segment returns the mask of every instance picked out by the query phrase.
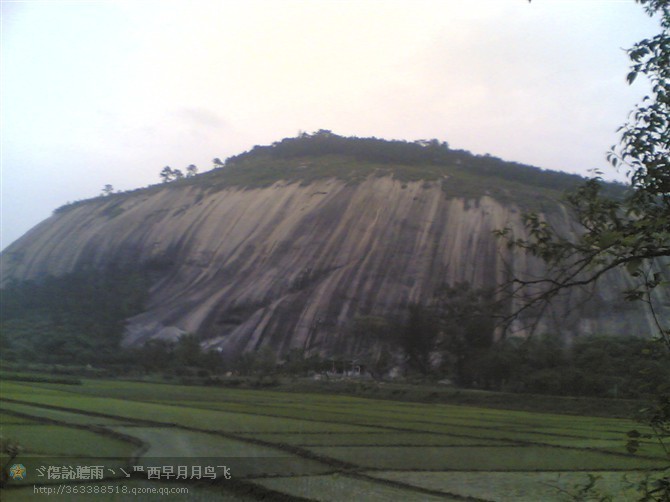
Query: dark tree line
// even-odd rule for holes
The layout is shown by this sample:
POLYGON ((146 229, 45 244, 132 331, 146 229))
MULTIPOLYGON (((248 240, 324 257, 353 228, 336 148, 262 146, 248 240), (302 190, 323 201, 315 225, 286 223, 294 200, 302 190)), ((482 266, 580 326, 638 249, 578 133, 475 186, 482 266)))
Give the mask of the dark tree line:
POLYGON ((147 298, 149 278, 142 270, 117 269, 99 270, 85 269, 58 277, 49 276, 39 280, 13 282, 4 287, 0 296, 0 334, 2 358, 35 362, 73 364, 107 364, 119 360, 120 354, 119 347, 123 334, 126 319, 142 311, 147 298))
MULTIPOLYGON (((495 305, 482 295, 462 287, 447 289, 444 303, 439 306, 410 305, 407 318, 397 338, 399 342, 396 348, 402 350, 407 375, 436 380, 447 378, 460 387, 509 392, 575 396, 584 396, 639 399, 670 391, 670 355, 662 346, 650 339, 605 335, 591 335, 578 337, 569 342, 560 337, 547 334, 528 338, 512 337, 494 341, 495 305)), ((386 369, 391 367, 394 361, 388 361, 386 369)))

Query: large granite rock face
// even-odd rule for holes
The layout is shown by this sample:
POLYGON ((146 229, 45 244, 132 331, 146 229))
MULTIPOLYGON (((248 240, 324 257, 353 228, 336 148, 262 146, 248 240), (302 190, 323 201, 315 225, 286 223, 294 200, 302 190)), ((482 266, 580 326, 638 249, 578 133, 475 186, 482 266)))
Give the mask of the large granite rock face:
MULTIPOLYGON (((84 266, 100 267, 143 264, 156 270, 146 311, 128 321, 125 343, 132 346, 156 337, 174 339, 184 332, 199 333, 204 345, 231 354, 267 346, 282 354, 295 347, 325 354, 354 352, 370 341, 357 338, 351 327, 358 316, 377 316, 399 320, 406 314, 408 303, 429 301, 438 286, 467 281, 474 287, 494 287, 513 274, 541 274, 543 264, 518 252, 514 254, 492 234, 494 230, 509 226, 522 236, 521 211, 515 204, 502 203, 489 196, 463 198, 451 195, 458 187, 443 188, 452 180, 401 182, 389 176, 372 177, 355 184, 335 179, 324 179, 306 183, 280 181, 263 188, 228 187, 212 191, 198 184, 173 183, 132 193, 92 199, 57 212, 7 248, 2 256, 2 280, 36 278, 50 274, 60 275, 84 266)), ((653 332, 652 321, 642 307, 621 301, 619 291, 631 281, 622 271, 607 275, 595 290, 569 292, 542 314, 538 329, 572 336, 584 333, 645 334, 653 332)), ((570 232, 570 220, 558 210, 552 217, 554 224, 570 232)))

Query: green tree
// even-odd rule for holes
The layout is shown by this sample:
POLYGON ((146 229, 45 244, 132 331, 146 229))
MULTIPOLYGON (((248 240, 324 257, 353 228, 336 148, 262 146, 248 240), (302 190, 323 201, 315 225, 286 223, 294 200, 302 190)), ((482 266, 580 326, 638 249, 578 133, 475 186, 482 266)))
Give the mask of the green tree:
POLYGON ((193 163, 186 168, 186 177, 189 178, 194 176, 198 174, 198 168, 193 163))
POLYGON ((441 350, 451 360, 453 367, 453 375, 458 385, 472 385, 474 378, 475 360, 480 357, 493 344, 495 324, 493 316, 497 309, 491 292, 473 290, 468 283, 464 282, 451 286, 444 286, 437 291, 433 310, 438 321, 441 334, 441 350))
POLYGON ((172 181, 179 180, 184 178, 183 172, 179 169, 173 169, 168 166, 166 166, 160 171, 159 175, 163 183, 171 182, 172 181))
POLYGON ((170 368, 174 361, 173 353, 174 349, 174 344, 163 340, 154 339, 148 341, 138 349, 136 349, 136 356, 138 361, 144 368, 148 372, 160 372, 170 368))
POLYGON ((200 366, 203 354, 198 337, 194 334, 183 334, 178 340, 174 348, 174 353, 175 365, 178 367, 196 367, 200 366))
POLYGON ((160 171, 159 175, 163 183, 171 182, 174 178, 174 171, 168 166, 166 166, 160 171))
MULTIPOLYGON (((393 322, 383 317, 366 315, 356 317, 353 323, 352 334, 360 348, 355 355, 364 365, 373 378, 379 379, 392 368, 394 363, 393 350, 398 344, 398 334, 393 322)), ((405 341, 411 344, 410 340, 405 341)))
POLYGON ((276 355, 273 349, 269 346, 265 346, 256 352, 256 355, 253 366, 253 370, 257 375, 260 383, 266 377, 268 377, 276 373, 277 363, 276 355))
POLYGON ((410 304, 408 308, 409 313, 408 318, 401 333, 400 339, 401 345, 406 355, 406 360, 409 367, 419 372, 425 376, 430 372, 431 366, 431 355, 437 349, 438 332, 438 325, 432 310, 420 304, 410 304))
POLYGON ((282 365, 282 371, 293 376, 308 376, 309 367, 304 349, 293 348, 286 354, 285 359, 282 365))

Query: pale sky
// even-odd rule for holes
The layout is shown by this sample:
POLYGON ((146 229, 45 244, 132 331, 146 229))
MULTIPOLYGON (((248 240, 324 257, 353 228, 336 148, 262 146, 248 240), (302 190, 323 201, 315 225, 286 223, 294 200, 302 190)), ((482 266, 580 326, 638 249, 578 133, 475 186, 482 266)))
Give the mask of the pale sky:
POLYGON ((646 91, 644 81, 629 87, 624 80, 630 65, 623 49, 661 30, 633 0, 333 0, 253 0, 1 1, 1 249, 67 202, 97 196, 107 182, 122 191, 160 182, 158 173, 165 165, 182 169, 195 163, 202 172, 210 169, 213 157, 226 157, 306 131, 329 129, 340 135, 412 140, 437 138, 455 148, 552 169, 585 174, 592 168, 601 168, 612 178, 618 176, 605 161, 606 150, 618 140, 616 130, 646 91))

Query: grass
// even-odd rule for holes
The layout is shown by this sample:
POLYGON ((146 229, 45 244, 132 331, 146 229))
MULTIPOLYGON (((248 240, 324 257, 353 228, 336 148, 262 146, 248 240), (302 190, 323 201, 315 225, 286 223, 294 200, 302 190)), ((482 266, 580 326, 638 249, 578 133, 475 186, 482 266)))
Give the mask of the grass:
POLYGON ((292 445, 307 446, 381 446, 395 445, 416 446, 447 446, 470 445, 500 445, 509 443, 504 441, 485 438, 467 438, 445 434, 415 433, 402 433, 388 431, 380 432, 317 434, 302 433, 298 434, 252 434, 248 436, 266 441, 292 445))
MULTIPOLYGON (((377 471, 369 473, 372 477, 399 482, 437 491, 449 491, 463 497, 473 497, 486 500, 502 500, 518 502, 536 502, 540 500, 576 500, 569 497, 569 493, 577 494, 577 487, 585 485, 588 481, 588 473, 579 472, 438 472, 377 471)), ((597 471, 592 473, 599 478, 596 484, 602 495, 609 495, 613 498, 604 500, 636 500, 640 497, 632 483, 641 481, 645 475, 641 473, 630 473, 624 474, 620 472, 597 471)))
POLYGON ((17 413, 23 416, 27 415, 43 421, 56 421, 79 425, 103 425, 124 423, 123 420, 119 420, 105 417, 93 417, 74 412, 17 403, 3 402, 2 407, 6 411, 17 413))
MULTIPOLYGON (((7 425, 11 425, 18 424, 23 425, 38 424, 39 422, 35 420, 22 416, 18 416, 13 414, 4 412, 0 412, 0 427, 3 427, 0 430, 4 431, 4 427, 7 425)), ((3 409, 6 410, 7 409, 3 404, 3 409)))
POLYGON ((3 435, 16 441, 24 448, 23 454, 32 456, 36 454, 49 455, 113 457, 129 457, 137 447, 135 445, 86 430, 64 426, 37 424, 11 424, 2 426, 3 435))
POLYGON ((311 449, 321 455, 370 468, 409 470, 517 471, 574 470, 612 469, 617 470, 648 468, 656 468, 662 465, 661 461, 613 455, 579 448, 574 449, 534 446, 516 446, 502 447, 480 446, 458 446, 444 447, 440 446, 404 447, 396 446, 350 447, 315 447, 311 449))
POLYGON ((74 385, 80 385, 82 381, 78 378, 69 376, 52 376, 41 374, 37 374, 13 372, 0 371, 0 380, 9 381, 7 380, 30 382, 58 383, 74 385))
POLYGON ((586 480, 588 471, 601 472, 608 483, 627 475, 640 477, 640 469, 662 468, 668 463, 655 443, 644 444, 641 456, 625 452, 625 432, 638 425, 623 419, 545 413, 437 403, 402 402, 344 395, 204 387, 121 381, 83 379, 81 385, 40 381, 4 381, 0 383, 0 421, 4 433, 9 432, 31 452, 108 455, 123 461, 152 465, 229 464, 238 485, 220 486, 225 494, 241 488, 243 494, 273 497, 301 497, 317 500, 376 500, 433 500, 458 496, 497 500, 495 493, 519 494, 517 500, 560 500, 561 491, 586 480), (123 442, 124 437, 133 438, 134 443, 123 442))
MULTIPOLYGON (((0 388, 5 399, 19 399, 31 404, 39 404, 62 408, 66 411, 73 410, 114 418, 118 420, 155 421, 160 417, 160 423, 173 424, 200 429, 239 433, 254 432, 363 432, 371 429, 367 427, 345 424, 322 422, 297 418, 285 418, 279 421, 276 416, 235 412, 221 411, 169 404, 169 399, 158 402, 145 402, 141 400, 110 398, 101 394, 95 397, 39 387, 36 395, 26 392, 31 388, 26 385, 12 382, 4 382, 0 388)), ((146 384, 133 384, 141 388, 146 384)), ((90 388, 96 385, 92 382, 90 388)))
POLYGON ((308 478, 296 477, 264 479, 257 482, 263 486, 291 495, 319 501, 346 500, 359 500, 384 502, 397 500, 408 501, 443 501, 456 500, 437 495, 432 495, 378 483, 335 474, 324 476, 312 476, 308 478))
POLYGON ((240 478, 274 475, 301 475, 322 473, 331 470, 327 466, 280 449, 206 433, 155 427, 114 427, 115 431, 134 436, 150 446, 143 452, 143 465, 226 465, 233 461, 235 477, 240 478))

